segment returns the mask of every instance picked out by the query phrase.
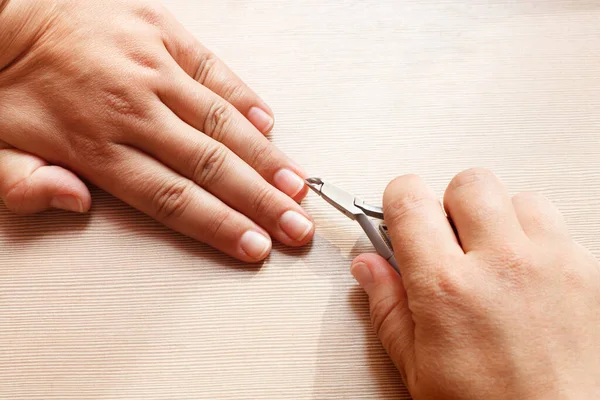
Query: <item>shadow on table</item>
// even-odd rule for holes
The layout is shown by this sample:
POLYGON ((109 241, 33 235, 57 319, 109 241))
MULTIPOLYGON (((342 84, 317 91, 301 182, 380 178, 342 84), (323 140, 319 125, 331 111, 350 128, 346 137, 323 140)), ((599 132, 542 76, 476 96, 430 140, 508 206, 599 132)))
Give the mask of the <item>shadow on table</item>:
POLYGON ((22 244, 33 241, 52 235, 62 235, 84 231, 87 227, 90 221, 90 215, 71 213, 59 210, 50 210, 42 213, 31 215, 22 215, 14 213, 6 208, 3 203, 0 203, 0 231, 4 240, 13 243, 22 244))
POLYGON ((0 234, 5 242, 18 246, 30 242, 40 241, 50 236, 63 236, 68 240, 72 240, 77 235, 84 233, 90 226, 93 220, 99 219, 102 223, 114 226, 107 234, 114 235, 126 241, 150 240, 154 242, 165 243, 192 258, 198 259, 200 264, 212 266, 217 274, 226 270, 252 275, 256 274, 263 264, 245 264, 216 250, 209 246, 174 231, 164 226, 150 217, 107 193, 95 187, 89 187, 92 195, 92 209, 86 214, 71 213, 59 210, 51 210, 33 215, 18 215, 8 210, 4 205, 0 203, 0 234))
MULTIPOLYGON (((407 392, 400 380, 397 372, 373 333, 370 323, 367 297, 355 283, 349 272, 351 257, 343 256, 334 244, 318 234, 311 245, 301 248, 292 248, 276 245, 276 249, 285 257, 301 257, 314 273, 331 282, 333 292, 323 317, 318 346, 313 398, 317 400, 352 398, 356 395, 357 382, 349 379, 357 379, 353 363, 355 351, 366 351, 366 356, 378 389, 377 399, 407 399, 407 392), (365 333, 350 338, 348 332, 356 332, 357 318, 348 318, 354 312, 365 333), (362 346, 362 340, 368 341, 362 346)), ((16 215, 0 205, 0 233, 6 241, 18 245, 23 242, 41 240, 51 235, 63 235, 69 239, 87 229, 93 219, 98 218, 118 227, 110 232, 134 243, 141 237, 166 243, 176 249, 183 251, 203 264, 213 263, 209 275, 226 273, 251 277, 260 270, 261 265, 246 265, 188 237, 176 233, 106 193, 94 188, 92 192, 93 208, 89 214, 76 214, 59 211, 51 211, 31 216, 16 215)), ((356 243, 352 253, 353 257, 365 250, 370 250, 370 243, 365 238, 356 243)), ((364 389, 372 390, 372 384, 367 384, 364 389)))
MULTIPOLYGON (((313 387, 313 398, 316 400, 356 398, 357 384, 364 382, 357 374, 354 364, 356 351, 364 351, 377 387, 377 399, 396 400, 411 398, 402 383, 397 371, 376 337, 371 326, 367 296, 356 283, 349 272, 352 258, 364 251, 371 251, 370 242, 365 238, 355 244, 351 257, 343 256, 335 245, 320 235, 316 235, 310 247, 297 249, 281 248, 281 253, 295 257, 303 256, 303 260, 314 273, 331 282, 333 288, 331 297, 323 317, 317 351, 318 357, 315 368, 315 381, 313 387), (357 331, 357 319, 364 333, 353 338, 348 333, 357 331), (357 318, 347 317, 353 313, 357 318)), ((367 382, 364 389, 372 392, 374 384, 367 382)))
POLYGON ((117 226, 120 230, 136 237, 143 237, 155 242, 165 243, 180 252, 184 253, 190 258, 199 260, 197 265, 209 266, 215 278, 222 273, 241 273, 245 276, 252 276, 259 272, 264 263, 247 264, 233 258, 217 250, 210 246, 175 231, 163 225, 149 216, 139 211, 102 191, 103 199, 110 199, 106 201, 97 201, 94 211, 99 213, 111 223, 117 226))

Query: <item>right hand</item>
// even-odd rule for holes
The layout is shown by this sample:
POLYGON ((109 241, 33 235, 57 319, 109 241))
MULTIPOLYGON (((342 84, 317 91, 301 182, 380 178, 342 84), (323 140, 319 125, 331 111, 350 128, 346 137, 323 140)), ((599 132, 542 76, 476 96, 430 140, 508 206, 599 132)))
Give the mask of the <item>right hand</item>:
POLYGON ((486 170, 469 170, 456 176, 445 193, 444 205, 456 228, 457 237, 434 193, 416 176, 404 176, 389 184, 384 196, 384 212, 402 275, 398 276, 384 259, 375 255, 361 255, 354 261, 352 272, 369 296, 373 326, 385 348, 400 371, 414 399, 494 400, 498 399, 600 399, 600 265, 591 254, 572 240, 560 213, 548 200, 538 194, 519 194, 511 198, 497 177, 486 170))
POLYGON ((55 207, 82 212, 89 210, 91 200, 87 188, 77 176, 84 178, 175 230, 208 244, 238 259, 249 262, 265 259, 271 248, 271 237, 289 246, 301 246, 311 239, 314 229, 310 218, 297 203, 306 193, 303 171, 264 137, 274 124, 270 108, 217 58, 178 23, 172 15, 157 3, 146 0, 0 0, 0 195, 10 209, 27 213, 55 207))

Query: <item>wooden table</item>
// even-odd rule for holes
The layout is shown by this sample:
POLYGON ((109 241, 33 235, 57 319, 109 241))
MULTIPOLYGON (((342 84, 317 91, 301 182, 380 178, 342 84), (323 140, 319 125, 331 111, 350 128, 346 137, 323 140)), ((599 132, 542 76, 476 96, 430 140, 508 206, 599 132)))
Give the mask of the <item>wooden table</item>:
MULTIPOLYGON (((312 174, 322 176, 377 204, 388 180, 403 173, 419 173, 441 194, 454 174, 473 165, 491 168, 506 182, 511 192, 538 190, 550 197, 563 211, 577 239, 600 255, 600 4, 594 0, 468 0, 268 1, 214 0, 198 2, 171 0, 166 4, 189 29, 220 56, 274 107, 278 119, 271 139, 312 174)), ((316 220, 318 233, 312 246, 296 251, 277 246, 263 268, 249 268, 168 230, 106 194, 95 190, 93 212, 83 217, 54 211, 32 217, 18 217, 0 208, 0 399, 408 399, 408 395, 370 328, 366 299, 349 274, 350 259, 371 248, 359 227, 311 195, 304 204, 316 220)))

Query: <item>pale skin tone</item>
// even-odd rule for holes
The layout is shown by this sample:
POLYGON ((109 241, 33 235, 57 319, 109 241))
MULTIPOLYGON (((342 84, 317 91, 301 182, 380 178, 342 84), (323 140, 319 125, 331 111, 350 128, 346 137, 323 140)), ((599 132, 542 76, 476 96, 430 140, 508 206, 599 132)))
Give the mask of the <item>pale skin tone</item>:
POLYGON ((352 273, 368 294, 374 329, 415 399, 594 399, 600 397, 600 265, 590 252, 574 242, 559 211, 542 195, 531 193, 521 193, 511 198, 500 180, 488 170, 474 169, 460 173, 451 181, 444 195, 444 207, 456 229, 456 235, 435 193, 417 176, 404 176, 393 181, 384 192, 384 211, 402 275, 398 276, 386 261, 374 254, 361 255, 353 262, 352 273))
POLYGON ((221 61, 178 23, 172 15, 158 3, 148 1, 0 0, 0 172, 1 176, 0 195, 9 208, 22 213, 33 213, 52 207, 81 212, 87 211, 91 204, 90 194, 81 179, 85 179, 170 227, 246 262, 260 261, 269 254, 272 238, 290 246, 301 246, 311 239, 314 229, 311 218, 296 202, 305 197, 304 172, 264 136, 273 126, 273 114, 270 108, 221 61))
MULTIPOLYGON (((193 37, 160 4, 146 1, 0 0, 0 195, 9 208, 20 213, 36 213, 53 207, 82 213, 88 211, 92 202, 84 180, 89 181, 175 230, 206 243, 244 262, 260 261, 269 255, 272 238, 292 247, 308 243, 315 231, 310 218, 297 203, 305 196, 304 172, 264 137, 275 124, 272 110, 212 53, 193 37)), ((499 179, 487 170, 467 170, 453 179, 445 193, 443 208, 435 195, 418 176, 404 176, 389 184, 383 199, 386 217, 402 273, 400 278, 382 258, 368 253, 354 260, 351 271, 369 297, 374 328, 415 399, 532 399, 597 398, 600 394, 600 266, 590 253, 572 241, 559 211, 541 195, 521 194, 511 198, 499 179)))

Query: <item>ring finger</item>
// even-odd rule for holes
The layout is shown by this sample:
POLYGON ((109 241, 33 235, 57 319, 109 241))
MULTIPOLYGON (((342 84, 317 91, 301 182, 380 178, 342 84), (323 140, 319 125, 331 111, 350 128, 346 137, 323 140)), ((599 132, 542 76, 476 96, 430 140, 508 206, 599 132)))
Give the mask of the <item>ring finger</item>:
POLYGON ((108 157, 111 161, 97 171, 90 171, 89 175, 94 183, 165 225, 179 232, 209 245, 233 257, 247 262, 260 261, 267 256, 271 248, 271 242, 267 233, 245 216, 229 208, 218 199, 189 180, 176 173, 150 157, 130 147, 119 145, 113 147, 108 157))

